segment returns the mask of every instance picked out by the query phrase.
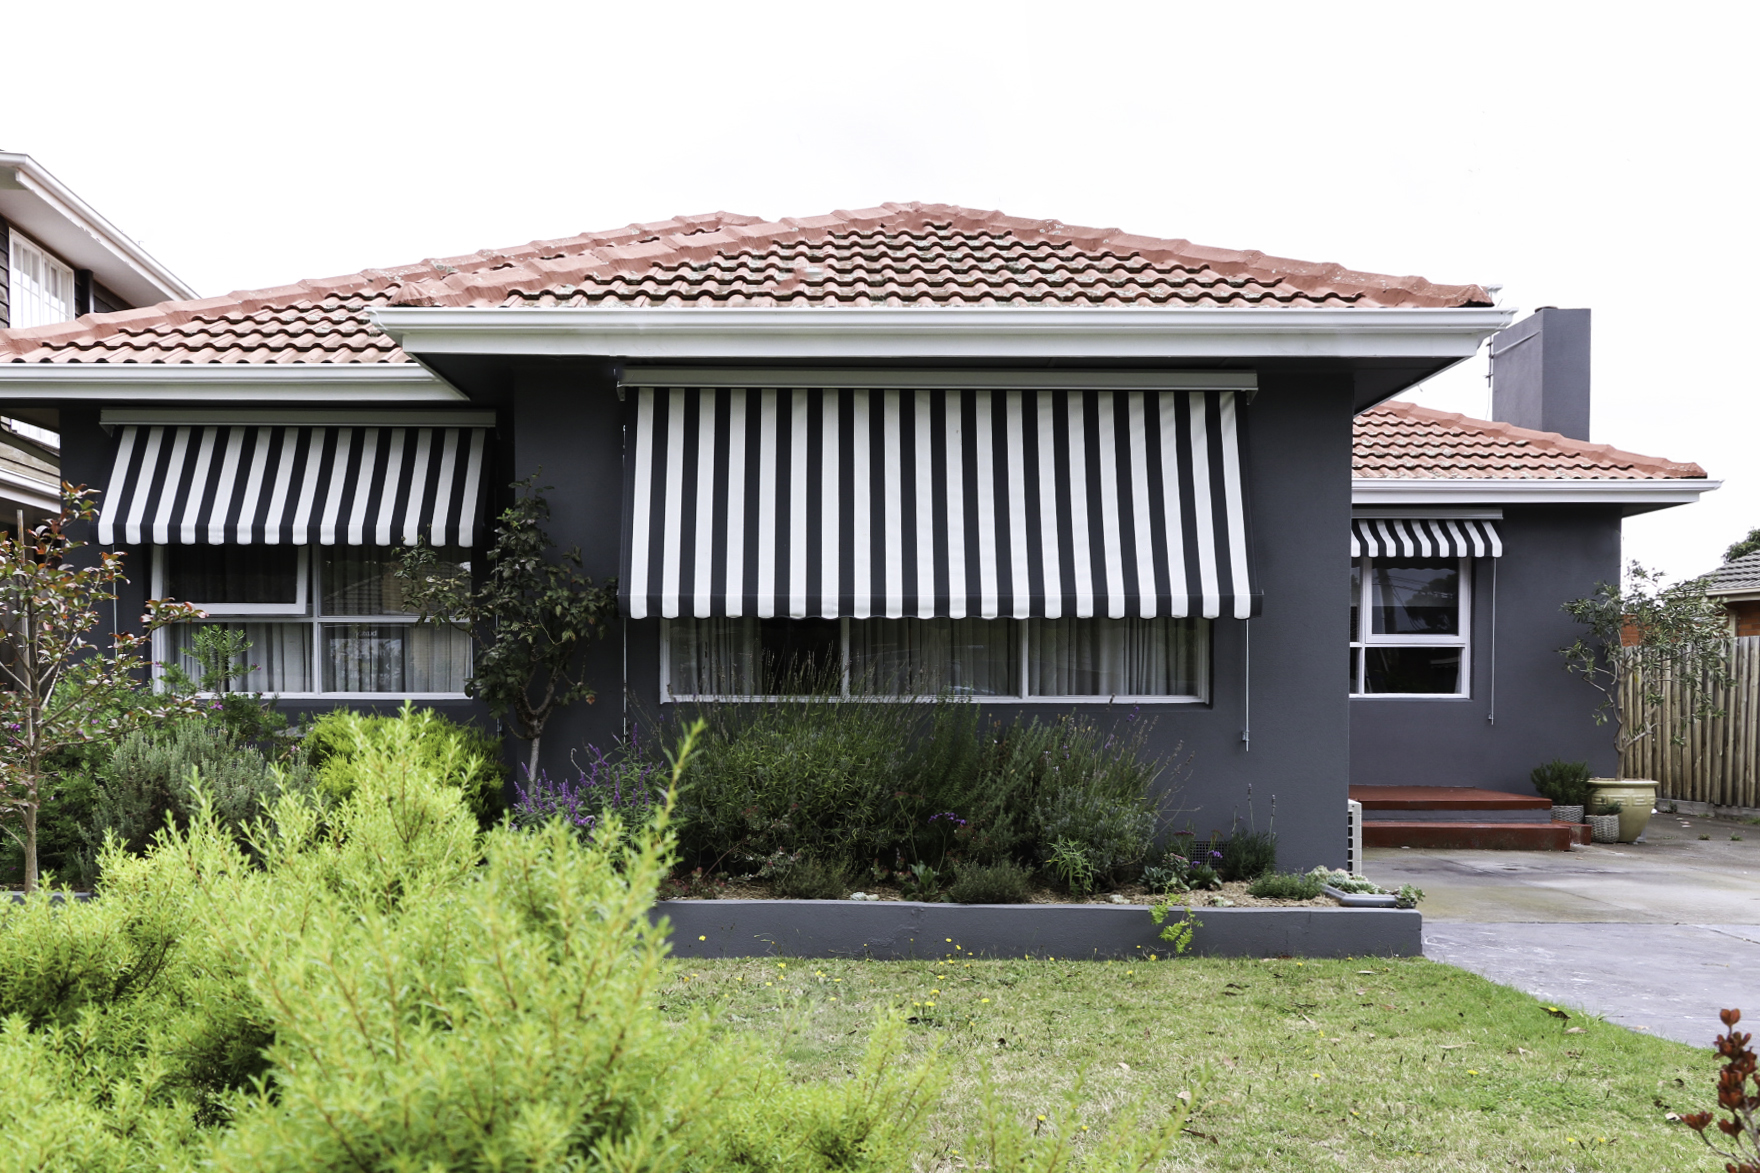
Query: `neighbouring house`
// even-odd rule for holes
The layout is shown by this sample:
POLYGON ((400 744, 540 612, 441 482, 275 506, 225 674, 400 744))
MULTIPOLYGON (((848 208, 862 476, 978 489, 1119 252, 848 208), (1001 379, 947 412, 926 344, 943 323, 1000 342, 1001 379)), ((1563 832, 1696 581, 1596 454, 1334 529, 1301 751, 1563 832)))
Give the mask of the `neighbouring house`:
MULTIPOLYGON (((89 313, 112 313, 197 294, 57 180, 29 155, 0 152, 0 301, 0 329, 56 325, 89 313)), ((0 529, 11 529, 20 511, 31 525, 58 510, 60 501, 57 441, 53 408, 25 403, 0 416, 0 529)))
POLYGON ((1760 551, 1755 551, 1726 562, 1706 577, 1707 595, 1723 601, 1730 616, 1733 634, 1738 637, 1760 635, 1760 551))
MULTIPOLYGON (((421 538, 468 564, 512 481, 535 473, 548 486, 556 540, 581 547, 589 574, 619 580, 622 627, 587 655, 602 701, 560 716, 544 740, 546 767, 567 769, 569 747, 609 740, 694 698, 774 696, 802 664, 832 659, 855 681, 913 680, 979 701, 998 719, 1081 710, 1104 720, 1154 718, 1156 747, 1192 755, 1185 800, 1200 831, 1226 830, 1252 785, 1261 822, 1274 794, 1285 867, 1343 863, 1346 794, 1355 775, 1521 787, 1534 755, 1599 753, 1588 705, 1551 661, 1562 598, 1617 571, 1619 517, 1711 488, 1700 471, 1499 424, 1482 424, 1385 401, 1468 356, 1513 319, 1485 290, 940 205, 893 205, 776 222, 715 213, 0 334, 0 409, 54 413, 66 476, 105 489, 96 539, 136 560, 129 615, 151 590, 197 603, 253 641, 251 687, 280 693, 288 710, 390 706, 409 696, 464 717, 471 649, 450 632, 413 625, 390 571, 397 547, 421 538), (1351 687, 1337 671, 1349 643, 1351 687)), ((161 655, 180 656, 190 633, 171 632, 161 655)))

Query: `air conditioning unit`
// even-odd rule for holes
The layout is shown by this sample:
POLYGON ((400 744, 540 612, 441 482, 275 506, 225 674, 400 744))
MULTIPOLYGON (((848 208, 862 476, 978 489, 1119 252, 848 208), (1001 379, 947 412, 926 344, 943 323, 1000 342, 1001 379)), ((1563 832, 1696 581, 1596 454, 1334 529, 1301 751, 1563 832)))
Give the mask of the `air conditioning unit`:
POLYGON ((1353 800, 1347 800, 1347 861, 1346 870, 1354 877, 1362 877, 1363 843, 1363 808, 1360 802, 1353 800))

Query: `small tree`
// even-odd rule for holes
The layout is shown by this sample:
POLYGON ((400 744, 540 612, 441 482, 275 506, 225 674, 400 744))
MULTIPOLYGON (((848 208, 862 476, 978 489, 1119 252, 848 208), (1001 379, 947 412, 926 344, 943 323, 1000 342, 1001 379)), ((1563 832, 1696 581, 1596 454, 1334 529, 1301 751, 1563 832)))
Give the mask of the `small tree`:
POLYGON ((1750 530, 1747 535, 1727 548, 1724 554, 1724 561, 1728 562, 1760 549, 1760 526, 1750 530))
POLYGON ((100 605, 116 599, 115 585, 124 581, 121 554, 103 551, 93 566, 69 566, 67 555, 86 544, 69 538, 65 529, 72 520, 88 521, 96 514, 90 490, 63 486, 64 504, 61 515, 27 534, 0 535, 0 620, 5 626, 5 654, 0 659, 5 688, 0 688, 0 811, 17 818, 20 828, 6 827, 23 848, 25 891, 37 889, 37 816, 52 790, 47 762, 58 752, 97 738, 113 738, 137 723, 196 711, 190 696, 152 693, 145 680, 150 661, 143 655, 152 631, 170 622, 203 617, 195 608, 160 600, 149 601, 140 634, 114 633, 108 654, 88 637, 100 621, 100 605))
POLYGON ((551 558, 552 542, 543 527, 550 509, 533 476, 513 485, 519 496, 501 515, 480 588, 472 589, 466 573, 440 560, 432 548, 421 544, 404 553, 397 575, 407 583, 406 600, 425 622, 442 622, 471 634, 478 648, 473 675, 467 683, 467 694, 482 699, 497 718, 508 722, 516 736, 530 742, 527 776, 536 777, 542 733, 552 715, 575 701, 594 702, 597 693, 580 675, 576 657, 589 641, 604 637, 616 607, 615 581, 601 587, 580 572, 581 558, 578 546, 551 558))
POLYGON ((1598 725, 1615 722, 1616 776, 1622 779, 1626 750, 1657 733, 1666 733, 1675 745, 1684 742, 1686 730, 1701 719, 1719 716, 1714 690, 1729 684, 1728 620, 1722 605, 1706 596, 1704 578, 1664 587, 1661 574, 1634 562, 1628 567, 1626 588, 1602 582, 1590 596, 1565 603, 1562 608, 1588 630, 1560 652, 1570 673, 1581 677, 1603 694, 1593 716, 1598 725), (1673 686, 1679 703, 1671 717, 1665 686, 1673 686))

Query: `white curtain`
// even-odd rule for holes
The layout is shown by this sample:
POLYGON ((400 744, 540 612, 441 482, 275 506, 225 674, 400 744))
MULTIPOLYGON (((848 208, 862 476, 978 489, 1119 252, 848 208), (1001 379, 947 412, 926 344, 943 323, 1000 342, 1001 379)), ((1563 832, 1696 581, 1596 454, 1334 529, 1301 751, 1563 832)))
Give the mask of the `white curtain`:
POLYGON ((1031 696, 1171 696, 1204 699, 1207 693, 1209 621, 1197 619, 1126 619, 1032 620, 1029 635, 1028 688, 1031 696))
POLYGON ((250 670, 233 679, 232 691, 276 693, 310 692, 314 690, 310 666, 310 625, 304 623, 234 622, 228 623, 177 625, 170 628, 176 664, 194 679, 200 680, 203 671, 193 654, 194 635, 199 627, 212 627, 243 633, 250 646, 235 662, 251 666, 250 670))
POLYGON ((451 628, 436 625, 328 624, 323 628, 326 692, 429 693, 461 693, 472 666, 470 636, 451 628))
POLYGON ((1011 620, 952 619, 852 620, 849 625, 851 687, 882 694, 985 696, 1016 696, 1019 692, 1019 630, 1011 620))

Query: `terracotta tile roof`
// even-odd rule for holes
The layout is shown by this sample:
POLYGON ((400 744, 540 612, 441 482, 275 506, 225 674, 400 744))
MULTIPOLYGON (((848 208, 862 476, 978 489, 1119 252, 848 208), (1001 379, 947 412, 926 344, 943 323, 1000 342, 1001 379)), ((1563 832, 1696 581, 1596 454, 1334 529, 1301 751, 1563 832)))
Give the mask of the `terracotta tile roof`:
POLYGON ((1353 476, 1360 478, 1438 479, 1668 479, 1705 478, 1706 473, 1698 464, 1676 462, 1499 422, 1485 421, 1400 401, 1389 401, 1360 413, 1354 421, 1353 476))
POLYGON ((1321 307, 1455 307, 1491 304, 1477 285, 1440 286, 1417 277, 1393 277, 1243 252, 942 205, 888 204, 878 208, 773 222, 728 213, 688 216, 625 228, 197 301, 173 302, 50 326, 0 332, 0 359, 15 362, 213 363, 410 362, 366 317, 374 306, 782 305, 787 306, 966 305, 1321 307))
POLYGON ((1714 595, 1760 592, 1760 551, 1755 551, 1727 562, 1708 576, 1707 593, 1714 595))

